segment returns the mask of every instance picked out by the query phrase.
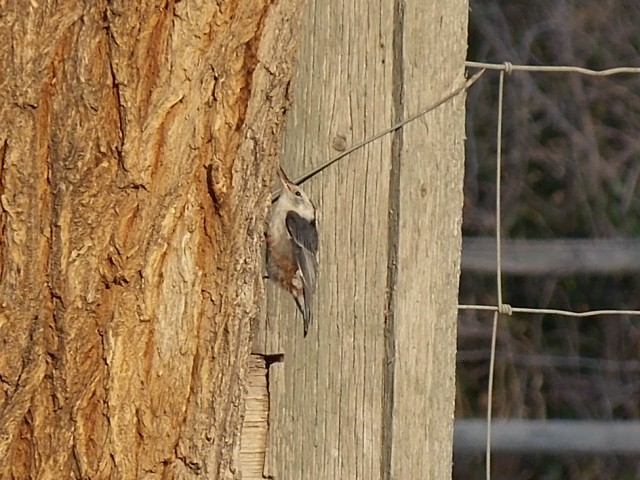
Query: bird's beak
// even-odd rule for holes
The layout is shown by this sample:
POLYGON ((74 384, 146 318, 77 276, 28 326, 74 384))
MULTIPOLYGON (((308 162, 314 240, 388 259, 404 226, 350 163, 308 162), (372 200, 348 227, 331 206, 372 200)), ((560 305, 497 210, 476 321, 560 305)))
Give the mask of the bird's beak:
POLYGON ((284 189, 290 192, 292 183, 291 182, 285 173, 281 166, 279 166, 278 169, 278 176, 282 185, 283 189, 284 189))

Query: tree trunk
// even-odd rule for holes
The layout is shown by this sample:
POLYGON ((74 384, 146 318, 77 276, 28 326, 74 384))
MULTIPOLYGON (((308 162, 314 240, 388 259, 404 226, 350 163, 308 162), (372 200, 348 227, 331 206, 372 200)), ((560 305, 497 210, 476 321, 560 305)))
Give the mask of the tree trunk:
POLYGON ((236 478, 234 459, 241 420, 245 367, 250 345, 250 327, 263 299, 261 244, 292 71, 301 1, 233 0, 218 2, 64 2, 5 2, 0 17, 0 221, 0 478, 236 478))

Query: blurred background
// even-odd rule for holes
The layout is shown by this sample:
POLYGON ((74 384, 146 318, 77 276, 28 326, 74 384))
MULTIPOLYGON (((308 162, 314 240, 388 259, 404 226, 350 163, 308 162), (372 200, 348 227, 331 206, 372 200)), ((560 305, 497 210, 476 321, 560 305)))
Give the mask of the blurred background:
MULTIPOLYGON (((504 239, 545 240, 584 239, 587 251, 592 240, 595 250, 584 266, 578 256, 574 269, 561 265, 535 269, 535 255, 510 268, 503 276, 504 302, 516 306, 583 311, 597 309, 640 309, 640 274, 633 248, 640 233, 640 74, 597 78, 577 74, 516 72, 506 77, 503 128, 502 226, 504 239), (613 268, 606 249, 608 240, 619 255, 613 268), (627 263, 618 245, 629 246, 627 263)), ((640 420, 640 317, 608 316, 581 319, 539 314, 503 317, 499 328, 494 393, 494 419, 640 420)), ((471 0, 468 59, 473 61, 538 65, 570 65, 598 69, 640 65, 640 0, 531 0, 527 1, 471 0)), ((465 240, 495 236, 495 166, 498 72, 489 72, 468 91, 465 196, 463 235, 465 240)), ((493 479, 640 479, 640 456, 628 455, 554 455, 533 453, 493 455, 493 479)), ((486 417, 486 410, 492 313, 459 312, 457 419, 486 417)), ((460 304, 497 305, 495 274, 467 264, 461 276, 460 304)), ((484 455, 479 453, 454 455, 454 479, 484 479, 484 455)), ((549 243, 549 255, 559 244, 549 243)))

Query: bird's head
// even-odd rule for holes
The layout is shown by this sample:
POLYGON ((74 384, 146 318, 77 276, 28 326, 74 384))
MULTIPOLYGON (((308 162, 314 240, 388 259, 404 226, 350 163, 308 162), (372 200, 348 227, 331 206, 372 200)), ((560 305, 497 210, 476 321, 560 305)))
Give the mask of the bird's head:
POLYGON ((315 207, 304 191, 292 182, 289 179, 281 167, 278 167, 278 174, 282 187, 282 193, 277 202, 282 202, 284 207, 288 210, 292 210, 296 212, 304 218, 310 221, 315 218, 315 207))

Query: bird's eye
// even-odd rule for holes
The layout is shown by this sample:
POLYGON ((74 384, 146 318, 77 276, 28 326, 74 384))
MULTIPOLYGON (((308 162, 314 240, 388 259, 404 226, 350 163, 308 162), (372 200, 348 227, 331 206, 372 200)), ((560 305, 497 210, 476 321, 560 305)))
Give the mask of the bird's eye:
POLYGON ((300 191, 296 191, 295 194, 295 196, 300 197, 302 196, 300 191))

